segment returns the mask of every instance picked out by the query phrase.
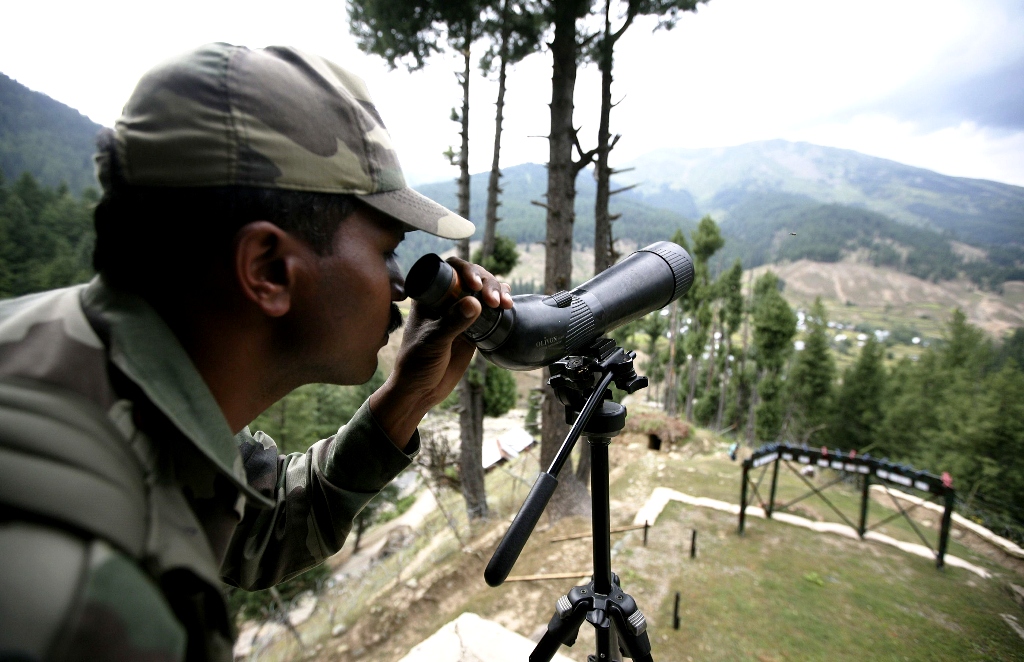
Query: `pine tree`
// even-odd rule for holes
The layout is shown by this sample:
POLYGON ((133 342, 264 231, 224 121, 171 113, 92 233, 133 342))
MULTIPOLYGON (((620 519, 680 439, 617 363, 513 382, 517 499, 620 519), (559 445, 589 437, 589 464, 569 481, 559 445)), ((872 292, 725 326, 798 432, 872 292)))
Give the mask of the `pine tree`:
POLYGON ((818 431, 823 430, 829 416, 836 369, 830 349, 827 314, 819 296, 805 318, 807 329, 803 351, 798 352, 787 381, 792 408, 791 431, 801 442, 809 441, 818 431))
POLYGON ((883 363, 883 347, 870 335, 855 364, 844 372, 842 385, 836 398, 836 407, 831 421, 829 438, 842 448, 864 451, 876 441, 876 434, 884 417, 882 407, 885 396, 886 375, 883 363))
POLYGON ((781 373, 786 361, 793 349, 792 340, 796 332, 796 316, 779 291, 777 275, 767 271, 755 284, 752 321, 753 329, 753 349, 760 375, 757 390, 759 402, 755 408, 755 433, 757 438, 763 441, 774 441, 781 433, 785 404, 782 396, 781 373))

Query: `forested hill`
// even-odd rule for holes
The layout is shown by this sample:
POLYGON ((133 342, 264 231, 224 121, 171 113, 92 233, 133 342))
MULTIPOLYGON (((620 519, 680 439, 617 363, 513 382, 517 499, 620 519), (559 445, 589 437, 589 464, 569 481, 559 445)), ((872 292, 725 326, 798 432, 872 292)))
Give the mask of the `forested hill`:
MULTIPOLYGON (((726 268, 738 257, 747 268, 784 260, 808 259, 830 263, 854 255, 877 266, 889 266, 918 277, 933 280, 952 279, 962 275, 987 288, 997 288, 1007 280, 1024 280, 1024 245, 1006 242, 996 245, 973 241, 980 249, 969 260, 957 249, 952 232, 920 224, 903 223, 858 204, 842 204, 794 193, 751 190, 714 196, 719 208, 702 208, 701 199, 684 190, 662 187, 651 193, 651 186, 642 185, 612 198, 611 211, 622 215, 613 225, 613 235, 641 246, 670 237, 679 227, 689 234, 699 216, 708 212, 719 222, 727 247, 711 261, 715 270, 726 268)), ((498 232, 520 243, 543 242, 545 234, 545 210, 531 202, 542 201, 546 186, 546 169, 542 165, 526 164, 504 169, 502 180, 503 193, 498 232)), ((593 244, 593 212, 595 185, 589 169, 577 177, 575 242, 586 247, 593 244)), ((476 240, 482 236, 486 194, 487 172, 471 177, 471 218, 477 225, 476 240)), ((419 191, 453 208, 457 205, 455 181, 419 185, 419 191)), ((412 234, 406 253, 442 252, 452 243, 412 234)), ((1024 217, 1016 224, 1024 233, 1024 217)), ((613 182, 613 189, 623 187, 623 182, 613 182)))
POLYGON ((87 187, 96 187, 92 158, 95 146, 95 137, 101 126, 69 107, 43 94, 33 91, 0 72, 0 172, 9 181, 14 181, 26 171, 45 186, 56 187, 62 182, 66 183, 72 192, 79 193, 87 187))
MULTIPOLYGON (((532 203, 543 202, 547 187, 547 171, 545 165, 523 164, 507 168, 502 171, 499 233, 513 238, 519 243, 543 242, 545 235, 545 209, 532 203)), ((681 227, 688 232, 695 226, 696 209, 661 207, 649 204, 630 192, 612 197, 611 206, 612 213, 621 213, 623 218, 614 225, 618 236, 626 236, 640 243, 663 240, 681 227)), ((596 185, 589 168, 577 177, 576 217, 574 236, 576 242, 588 246, 593 245, 596 185)), ((489 172, 471 175, 471 200, 470 218, 477 226, 476 240, 482 237, 489 172)), ((418 185, 418 191, 453 209, 457 208, 456 188, 454 180, 418 185)))
POLYGON ((726 220, 731 212, 751 196, 782 194, 801 196, 815 202, 863 207, 900 222, 948 232, 962 241, 977 245, 1024 244, 1024 187, 983 180, 953 177, 844 149, 776 140, 713 149, 660 149, 642 156, 625 165, 635 168, 619 176, 623 182, 639 184, 637 191, 648 204, 677 208, 681 205, 694 205, 701 214, 709 213, 720 221, 726 220))

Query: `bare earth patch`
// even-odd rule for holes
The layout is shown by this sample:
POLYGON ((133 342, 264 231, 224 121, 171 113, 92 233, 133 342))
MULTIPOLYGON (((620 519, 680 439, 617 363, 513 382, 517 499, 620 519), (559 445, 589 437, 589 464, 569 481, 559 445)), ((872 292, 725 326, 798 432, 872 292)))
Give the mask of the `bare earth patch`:
MULTIPOLYGON (((911 320, 932 319, 942 324, 954 308, 961 307, 970 322, 997 336, 1024 324, 1024 283, 1010 282, 1005 284, 1003 294, 981 290, 968 281, 960 280, 933 283, 887 268, 877 268, 868 264, 852 262, 822 263, 801 260, 790 263, 764 266, 754 269, 755 278, 767 270, 775 272, 785 283, 784 296, 792 303, 807 309, 818 295, 832 308, 851 307, 887 314, 891 317, 911 320)), ((856 318, 859 311, 849 310, 845 314, 856 318)))

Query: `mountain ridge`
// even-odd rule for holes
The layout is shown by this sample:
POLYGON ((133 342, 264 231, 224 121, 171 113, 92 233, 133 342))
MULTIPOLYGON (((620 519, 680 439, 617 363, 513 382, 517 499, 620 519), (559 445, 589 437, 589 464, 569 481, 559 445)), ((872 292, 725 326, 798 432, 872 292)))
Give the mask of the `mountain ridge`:
POLYGON ((87 188, 97 188, 92 159, 95 148, 95 136, 102 127, 74 109, 40 92, 34 91, 0 72, 0 172, 7 180, 15 180, 26 171, 46 186, 55 187, 64 182, 76 194, 87 188))
POLYGON ((618 177, 623 184, 635 184, 638 195, 656 205, 659 197, 685 190, 693 199, 699 211, 724 221, 746 194, 775 193, 803 195, 822 203, 862 206, 900 222, 952 233, 957 238, 976 245, 1024 242, 1024 187, 981 179, 955 177, 850 150, 777 139, 747 143, 732 147, 692 149, 664 148, 648 153, 622 165, 633 169, 618 177))

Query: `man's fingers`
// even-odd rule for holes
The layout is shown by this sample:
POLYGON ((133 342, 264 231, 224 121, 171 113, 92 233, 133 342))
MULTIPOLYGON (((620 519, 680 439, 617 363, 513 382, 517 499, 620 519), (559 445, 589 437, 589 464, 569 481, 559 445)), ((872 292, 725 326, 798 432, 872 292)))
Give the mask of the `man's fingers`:
POLYGON ((483 302, 491 308, 511 308, 513 304, 510 293, 510 287, 505 283, 501 283, 487 270, 479 266, 452 256, 447 262, 456 270, 461 282, 469 292, 479 292, 483 302))
POLYGON ((438 337, 449 343, 470 327, 482 311, 481 303, 472 297, 464 297, 455 303, 438 322, 438 337))

